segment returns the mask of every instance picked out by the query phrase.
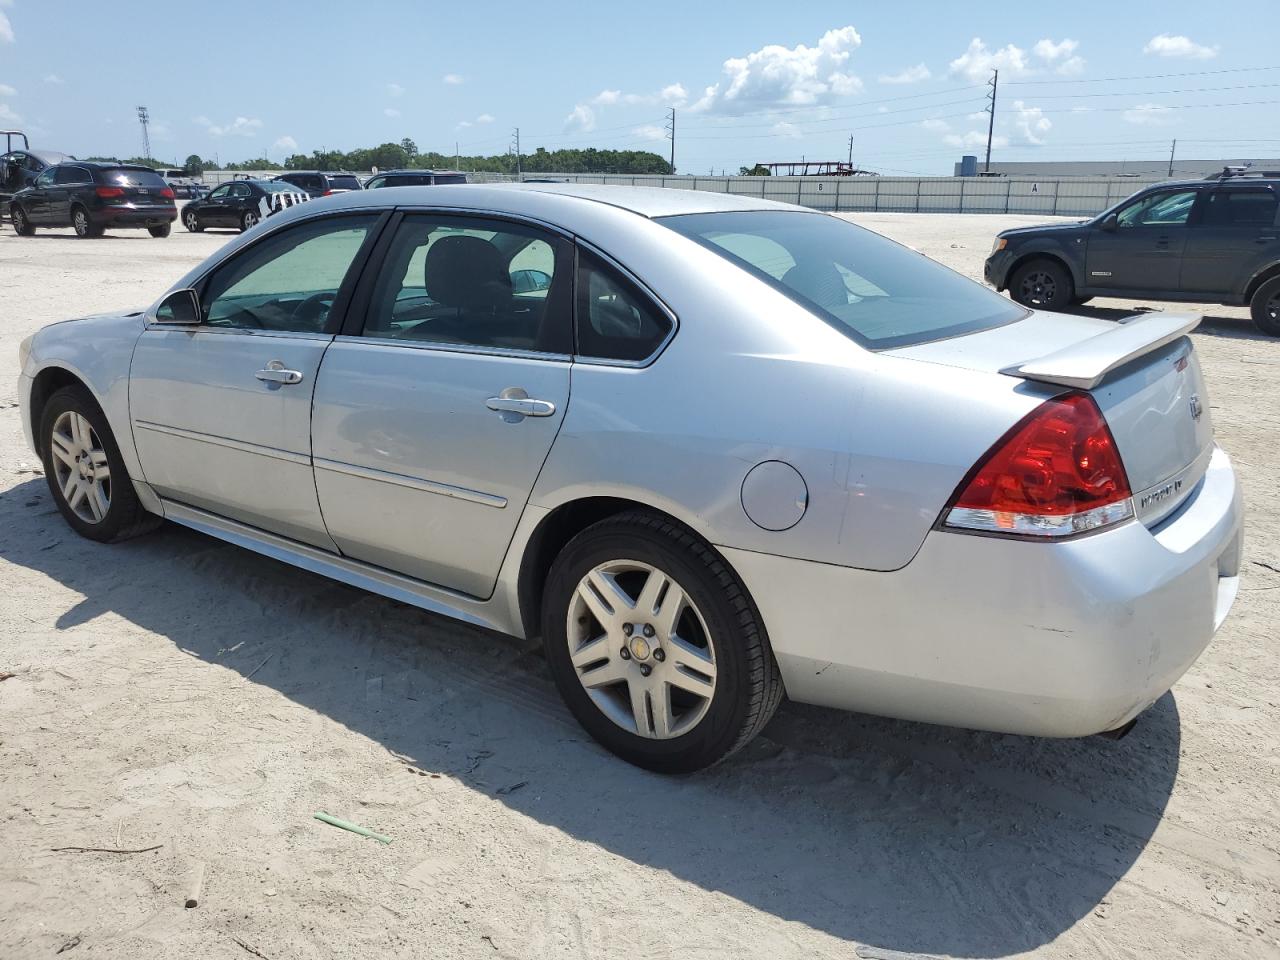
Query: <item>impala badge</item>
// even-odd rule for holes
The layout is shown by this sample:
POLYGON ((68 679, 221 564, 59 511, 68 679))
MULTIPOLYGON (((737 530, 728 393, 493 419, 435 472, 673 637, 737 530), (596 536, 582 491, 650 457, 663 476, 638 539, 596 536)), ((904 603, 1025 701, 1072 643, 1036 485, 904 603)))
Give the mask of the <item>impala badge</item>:
POLYGON ((1189 401, 1189 408, 1193 420, 1198 421, 1201 419, 1203 412, 1203 406, 1200 399, 1197 394, 1191 394, 1189 401))

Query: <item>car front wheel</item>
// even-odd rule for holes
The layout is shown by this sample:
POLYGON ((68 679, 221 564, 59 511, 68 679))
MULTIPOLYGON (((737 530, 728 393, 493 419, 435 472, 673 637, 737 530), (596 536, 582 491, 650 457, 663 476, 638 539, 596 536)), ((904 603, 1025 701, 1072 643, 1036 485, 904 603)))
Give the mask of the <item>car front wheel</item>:
POLYGON ((1074 285, 1068 272, 1060 263, 1046 259, 1037 259, 1022 265, 1014 272, 1009 285, 1010 295, 1015 301, 1029 308, 1044 310, 1060 310, 1072 305, 1074 298, 1074 285))
POLYGON ((1270 336, 1280 337, 1280 275, 1262 284, 1255 292, 1251 302, 1251 313, 1254 324, 1261 332, 1270 336))
POLYGON ((204 228, 199 219, 197 213, 193 210, 186 210, 183 215, 183 223, 187 231, 195 233, 202 232, 204 228))
POLYGON ((41 414, 40 431, 43 464, 47 483, 56 506, 70 526, 84 537, 102 542, 113 542, 130 538, 154 528, 161 520, 143 509, 128 475, 120 452, 103 413, 87 390, 79 386, 69 386, 58 390, 50 397, 41 414))
POLYGON ((688 773, 714 764, 748 743, 771 718, 783 695, 782 681, 757 610, 734 574, 710 547, 673 522, 647 513, 624 513, 587 528, 567 544, 553 564, 544 595, 542 634, 550 670, 569 709, 592 737, 626 761, 661 773, 688 773))
POLYGON ((29 237, 35 235, 35 228, 21 207, 15 204, 11 209, 11 216, 14 229, 17 235, 25 237, 29 237))

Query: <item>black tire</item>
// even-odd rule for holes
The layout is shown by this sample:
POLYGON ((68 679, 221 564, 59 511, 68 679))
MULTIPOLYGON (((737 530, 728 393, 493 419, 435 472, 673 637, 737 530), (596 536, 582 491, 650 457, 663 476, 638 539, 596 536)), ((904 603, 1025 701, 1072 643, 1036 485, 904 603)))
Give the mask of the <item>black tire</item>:
POLYGON ((242 213, 240 220, 240 226, 241 232, 245 232, 251 229, 260 222, 260 218, 256 212, 247 210, 242 213))
POLYGON ((41 411, 38 428, 45 476, 53 500, 66 521, 80 535, 99 542, 117 542, 138 536, 156 528, 161 522, 161 518, 146 511, 142 506, 130 481, 123 459, 105 416, 89 392, 83 386, 73 385, 61 388, 52 394, 41 411), (56 425, 64 413, 77 414, 87 420, 105 455, 111 478, 109 489, 109 505, 101 519, 95 522, 82 517, 71 505, 58 480, 58 470, 54 459, 52 434, 56 425))
POLYGON ((1012 299, 1026 307, 1042 310, 1061 310, 1071 305, 1074 299, 1074 286, 1070 274, 1060 262, 1045 258, 1030 260, 1016 269, 1010 279, 1009 292, 1012 299))
POLYGON ((87 210, 81 206, 72 207, 71 215, 72 219, 72 226, 78 238, 94 238, 102 236, 104 229, 101 225, 94 224, 87 210))
POLYGON ((205 227, 200 221, 197 213, 191 209, 183 212, 183 222, 184 226, 188 232, 198 233, 204 231, 205 227))
POLYGON ((171 224, 165 224, 161 225, 148 227, 149 234, 154 238, 166 238, 170 236, 171 232, 171 224))
POLYGON ((711 766, 743 747, 763 729, 781 702, 784 687, 760 615, 740 581, 711 547, 669 519, 642 512, 629 512, 602 520, 578 534, 565 546, 552 565, 544 591, 542 630, 547 659, 555 682, 570 711, 593 738, 621 758, 640 767, 664 773, 687 773, 711 766), (651 565, 679 584, 699 612, 714 643, 716 675, 715 686, 705 711, 688 732, 666 739, 647 738, 609 718, 585 691, 571 658, 567 623, 576 589, 584 576, 599 565, 623 559, 651 565))
POLYGON ((1269 336, 1280 337, 1280 276, 1276 276, 1261 284, 1253 295, 1250 306, 1253 321, 1259 331, 1269 336))
POLYGON ((30 221, 25 212, 17 204, 13 204, 10 210, 12 222, 15 232, 18 236, 27 237, 34 236, 36 231, 35 227, 30 221))

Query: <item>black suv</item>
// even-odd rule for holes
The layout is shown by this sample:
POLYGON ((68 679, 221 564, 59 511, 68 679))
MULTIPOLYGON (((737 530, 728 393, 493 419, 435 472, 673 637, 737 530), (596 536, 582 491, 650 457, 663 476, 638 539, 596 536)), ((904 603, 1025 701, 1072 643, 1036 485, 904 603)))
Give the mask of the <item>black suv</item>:
POLYGON ((1203 181, 1166 183, 1146 188, 1089 221, 1008 230, 999 234, 985 266, 986 281, 1027 307, 1057 311, 1098 296, 1120 296, 1175 301, 1249 305, 1255 325, 1267 335, 1280 336, 1280 171, 1247 171, 1231 167, 1203 181))
POLYGON ((289 171, 272 179, 287 182, 301 188, 313 199, 338 193, 361 190, 362 188, 359 180, 354 174, 316 171, 289 171))
POLYGON ((42 171, 31 186, 15 193, 10 202, 9 211, 15 231, 21 236, 32 236, 40 226, 73 227, 78 237, 98 237, 108 228, 146 228, 154 238, 167 237, 177 214, 173 189, 151 168, 129 164, 76 161, 54 165, 42 171))
POLYGON ((426 169, 399 169, 379 173, 365 182, 364 189, 373 189, 397 186, 408 186, 450 184, 465 184, 467 180, 465 173, 454 171, 442 171, 426 169))

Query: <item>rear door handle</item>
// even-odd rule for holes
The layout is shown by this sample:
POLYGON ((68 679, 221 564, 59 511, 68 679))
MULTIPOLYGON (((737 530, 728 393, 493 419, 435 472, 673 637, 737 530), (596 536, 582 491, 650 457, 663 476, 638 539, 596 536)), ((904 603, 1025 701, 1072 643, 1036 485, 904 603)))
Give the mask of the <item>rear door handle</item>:
POLYGON ((297 384, 303 380, 303 374, 299 371, 285 368, 283 362, 276 360, 272 360, 263 369, 256 371, 255 377, 260 380, 273 383, 288 384, 297 384))
POLYGON ((1273 242, 1277 240, 1277 236, 1264 236, 1256 239, 1255 243, 1259 244, 1263 244, 1273 242))

